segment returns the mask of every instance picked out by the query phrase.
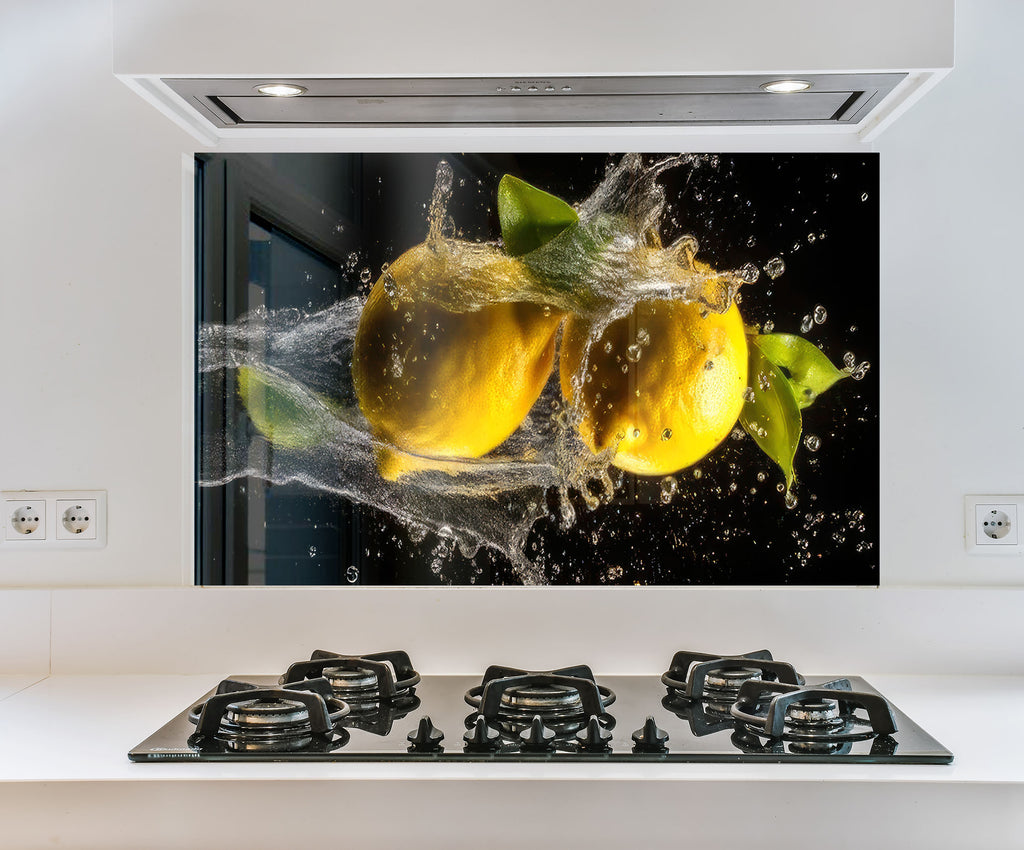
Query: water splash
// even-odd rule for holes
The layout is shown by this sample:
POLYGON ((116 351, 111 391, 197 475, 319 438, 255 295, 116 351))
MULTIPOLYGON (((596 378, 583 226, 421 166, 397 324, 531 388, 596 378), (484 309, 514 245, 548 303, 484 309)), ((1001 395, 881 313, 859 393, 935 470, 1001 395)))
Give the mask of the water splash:
MULTIPOLYGON (((443 578, 445 565, 455 549, 469 558, 482 546, 503 553, 527 585, 545 582, 543 566, 526 552, 528 534, 536 521, 550 514, 548 503, 555 498, 559 522, 567 529, 577 521, 575 501, 592 510, 615 495, 616 484, 610 464, 615 447, 594 455, 578 436, 579 412, 563 407, 557 374, 553 374, 537 403, 513 436, 482 459, 426 459, 423 468, 390 482, 377 472, 380 454, 402 450, 375 437, 358 404, 350 373, 353 345, 366 297, 356 295, 317 313, 257 308, 229 325, 205 325, 198 336, 198 363, 203 380, 223 380, 226 394, 234 389, 234 371, 245 366, 265 377, 265 383, 315 423, 314 438, 296 447, 273 445, 261 434, 238 429, 203 435, 200 485, 213 487, 249 475, 277 484, 297 482, 386 512, 421 537, 433 532, 430 567, 443 578)), ((455 227, 447 208, 453 192, 453 168, 440 162, 429 207, 425 259, 416 272, 399 276, 396 263, 384 266, 379 281, 393 306, 424 300, 455 313, 476 311, 499 302, 530 302, 591 321, 591 345, 611 322, 629 313, 639 301, 678 299, 699 304, 704 311, 726 312, 742 285, 756 281, 759 271, 749 263, 738 271, 717 272, 696 260, 698 241, 686 234, 663 248, 658 230, 667 204, 658 177, 672 167, 715 167, 713 156, 674 155, 645 166, 640 154, 628 154, 610 166, 598 188, 576 208, 580 220, 550 242, 520 258, 509 257, 497 244, 454 239, 455 227)), ((628 362, 638 361, 651 337, 642 329, 624 355, 628 362)), ((671 500, 678 484, 670 477, 661 494, 671 500)), ((583 382, 589 364, 586 357, 574 381, 583 382)), ((360 257, 353 252, 346 260, 354 272, 360 257)), ((371 282, 369 268, 357 274, 363 284, 371 282)))

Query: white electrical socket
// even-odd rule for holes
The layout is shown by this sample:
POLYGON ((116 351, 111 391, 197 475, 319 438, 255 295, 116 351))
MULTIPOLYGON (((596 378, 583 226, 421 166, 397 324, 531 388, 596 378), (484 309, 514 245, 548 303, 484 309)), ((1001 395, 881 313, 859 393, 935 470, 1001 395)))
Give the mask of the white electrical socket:
POLYGON ((107 500, 105 491, 1 491, 0 504, 3 511, 4 531, 0 538, 0 550, 9 548, 24 549, 63 549, 100 548, 106 545, 107 500))
POLYGON ((4 539, 15 541, 44 541, 46 537, 46 500, 28 499, 7 499, 3 501, 5 522, 4 533, 4 539))
POLYGON ((1019 529, 1019 523, 1024 516, 1024 496, 969 496, 965 497, 965 542, 968 553, 974 555, 1024 555, 1024 538, 1019 529))
POLYGON ((55 510, 57 521, 56 527, 56 540, 95 540, 97 531, 97 501, 93 499, 57 499, 55 510))

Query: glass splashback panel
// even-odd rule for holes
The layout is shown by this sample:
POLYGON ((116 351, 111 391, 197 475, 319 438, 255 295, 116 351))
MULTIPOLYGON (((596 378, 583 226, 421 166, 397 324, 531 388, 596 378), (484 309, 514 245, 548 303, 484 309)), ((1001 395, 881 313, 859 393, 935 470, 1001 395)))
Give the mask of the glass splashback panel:
POLYGON ((878 584, 878 160, 875 154, 530 154, 222 154, 197 157, 197 578, 203 584, 624 584, 878 584))

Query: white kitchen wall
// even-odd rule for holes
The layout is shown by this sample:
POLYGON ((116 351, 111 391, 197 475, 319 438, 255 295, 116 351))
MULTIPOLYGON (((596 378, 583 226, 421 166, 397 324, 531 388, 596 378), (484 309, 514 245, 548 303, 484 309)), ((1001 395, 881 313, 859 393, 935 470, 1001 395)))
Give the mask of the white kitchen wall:
MULTIPOLYGON (((95 552, 0 551, 0 586, 129 585, 163 586, 189 584, 185 473, 191 463, 185 440, 187 385, 184 381, 182 158, 196 149, 192 139, 111 76, 110 10, 106 0, 6 0, 0 7, 0 359, 0 488, 105 488, 109 494, 108 546, 95 552)), ((1024 29, 1024 3, 964 0, 957 8, 957 69, 877 140, 882 166, 882 356, 868 378, 882 383, 881 566, 883 585, 1024 585, 1024 559, 967 557, 961 540, 964 493, 1024 493, 1024 400, 1018 351, 1024 296, 1019 260, 1024 190, 1024 119, 1018 110, 1020 71, 1016 38, 1024 29)))

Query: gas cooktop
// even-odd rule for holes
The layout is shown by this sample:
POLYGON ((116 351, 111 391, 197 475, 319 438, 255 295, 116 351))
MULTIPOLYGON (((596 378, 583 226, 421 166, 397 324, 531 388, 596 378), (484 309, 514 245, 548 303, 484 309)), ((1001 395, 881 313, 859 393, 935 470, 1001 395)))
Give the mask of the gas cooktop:
POLYGON ((129 752, 132 761, 198 760, 461 761, 557 761, 950 763, 952 754, 860 677, 803 677, 791 664, 774 660, 767 650, 735 656, 679 651, 662 676, 595 676, 587 665, 538 672, 492 665, 481 677, 418 675, 405 651, 352 656, 319 650, 278 676, 230 677, 129 752))

